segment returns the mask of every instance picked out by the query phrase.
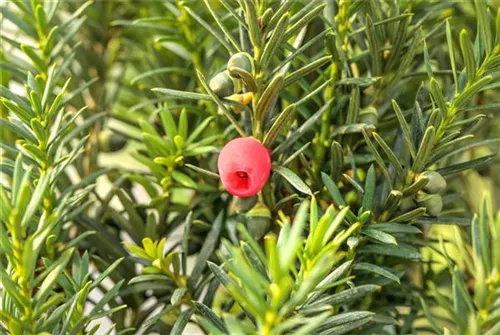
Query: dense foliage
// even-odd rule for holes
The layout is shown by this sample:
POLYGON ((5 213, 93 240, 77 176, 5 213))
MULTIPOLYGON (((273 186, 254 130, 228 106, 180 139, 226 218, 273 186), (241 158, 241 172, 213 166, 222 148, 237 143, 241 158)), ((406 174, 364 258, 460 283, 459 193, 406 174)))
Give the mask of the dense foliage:
MULTIPOLYGON (((500 334, 500 212, 495 212, 500 198, 499 140, 500 74, 500 5, 497 0, 377 0, 251 0, 67 1, 18 0, 1 3, 0 100, 1 149, 0 218, 0 334, 190 334, 402 334, 500 334), (243 198, 229 194, 221 184, 219 154, 226 143, 240 137, 254 137, 271 153, 272 172, 257 195, 243 198)), ((245 152, 247 166, 261 172, 266 153, 245 152)))

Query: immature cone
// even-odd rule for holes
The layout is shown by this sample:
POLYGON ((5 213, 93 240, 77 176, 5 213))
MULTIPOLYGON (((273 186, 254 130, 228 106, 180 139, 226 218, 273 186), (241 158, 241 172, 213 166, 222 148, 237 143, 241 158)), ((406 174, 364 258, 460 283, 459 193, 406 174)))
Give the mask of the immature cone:
POLYGON ((249 137, 235 139, 231 141, 224 146, 218 158, 218 166, 219 174, 225 189, 230 193, 239 197, 250 197, 256 195, 262 188, 265 184, 270 174, 271 168, 271 158, 268 150, 258 141, 249 137))
POLYGON ((413 198, 414 197, 407 197, 402 199, 399 208, 401 211, 406 212, 411 210, 415 208, 416 206, 415 202, 413 198))
POLYGON ((426 214, 430 215, 431 216, 438 216, 441 212, 443 207, 443 203, 442 198, 439 194, 428 194, 421 191, 419 191, 416 196, 416 200, 419 206, 426 208, 426 214))
POLYGON ((217 74, 210 80, 209 85, 210 89, 220 98, 229 96, 235 93, 235 84, 233 80, 229 75, 228 71, 224 71, 217 74))
POLYGON ((425 171, 418 177, 425 177, 429 179, 428 183, 424 186, 423 190, 427 193, 432 194, 438 194, 442 192, 446 189, 447 184, 445 179, 437 172, 433 171, 425 171))
POLYGON ((232 55, 227 64, 227 69, 230 76, 234 78, 240 78, 240 75, 234 70, 243 70, 249 73, 252 73, 253 65, 253 61, 251 56, 248 53, 243 52, 232 55))

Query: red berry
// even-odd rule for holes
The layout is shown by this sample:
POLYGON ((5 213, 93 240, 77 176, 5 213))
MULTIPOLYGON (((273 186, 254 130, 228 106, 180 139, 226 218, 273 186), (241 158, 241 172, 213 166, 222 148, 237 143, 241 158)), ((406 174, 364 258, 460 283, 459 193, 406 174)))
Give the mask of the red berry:
POLYGON ((249 137, 244 138, 238 138, 231 141, 224 146, 218 158, 218 169, 223 185, 228 192, 239 197, 249 197, 257 194, 265 184, 270 174, 271 168, 271 159, 269 151, 258 141, 249 137))

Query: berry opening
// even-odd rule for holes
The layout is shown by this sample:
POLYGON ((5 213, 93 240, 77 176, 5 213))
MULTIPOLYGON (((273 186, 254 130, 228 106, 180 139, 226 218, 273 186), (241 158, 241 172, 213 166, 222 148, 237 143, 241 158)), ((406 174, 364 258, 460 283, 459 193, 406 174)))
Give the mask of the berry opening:
POLYGON ((248 174, 246 172, 242 171, 237 171, 236 173, 238 177, 243 178, 248 178, 248 174))
POLYGON ((256 195, 262 188, 268 179, 271 169, 271 158, 268 149, 255 139, 254 138, 238 138, 231 141, 224 146, 218 158, 218 168, 220 177, 225 189, 231 194, 240 197, 250 197, 256 195))
POLYGON ((237 172, 233 173, 230 179, 231 184, 234 189, 240 191, 247 191, 250 186, 250 179, 248 173, 244 171, 235 171, 237 172))

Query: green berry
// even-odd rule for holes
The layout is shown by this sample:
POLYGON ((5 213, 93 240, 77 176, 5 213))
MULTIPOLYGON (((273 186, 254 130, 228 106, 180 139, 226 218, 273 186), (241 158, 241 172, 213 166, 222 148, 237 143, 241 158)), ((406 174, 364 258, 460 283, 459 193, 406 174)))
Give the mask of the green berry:
POLYGON ((235 84, 233 80, 229 75, 228 71, 224 71, 219 73, 212 78, 209 83, 210 89, 220 98, 229 96, 235 93, 235 84))
POLYGON ((419 191, 416 196, 416 200, 419 206, 426 208, 426 214, 433 216, 438 216, 441 212, 443 207, 443 203, 442 198, 439 194, 428 194, 424 192, 419 191))
POLYGON ((240 75, 234 70, 242 70, 252 74, 253 68, 253 61, 251 56, 248 53, 242 52, 241 53, 237 53, 232 56, 229 60, 227 64, 227 68, 228 72, 231 77, 239 79, 240 75))
POLYGON ((437 194, 441 193, 445 190, 447 185, 446 181, 438 172, 432 171, 424 171, 419 177, 419 178, 424 177, 428 178, 428 183, 424 186, 423 190, 427 193, 432 194, 437 194))

